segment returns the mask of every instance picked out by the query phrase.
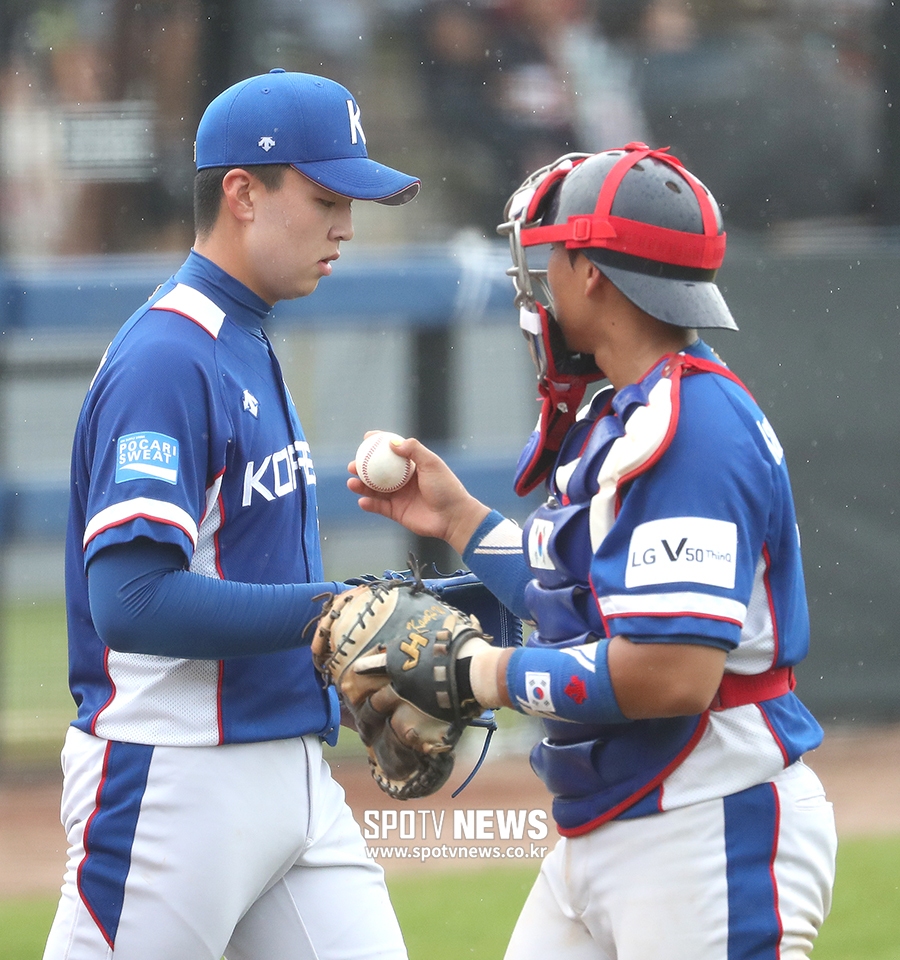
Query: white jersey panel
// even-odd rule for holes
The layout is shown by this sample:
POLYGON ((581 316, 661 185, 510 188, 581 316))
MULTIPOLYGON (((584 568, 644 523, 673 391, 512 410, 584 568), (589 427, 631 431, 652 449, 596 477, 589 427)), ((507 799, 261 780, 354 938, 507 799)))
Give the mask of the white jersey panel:
POLYGON ((785 758, 762 713, 756 703, 710 713, 708 725, 694 749, 662 784, 661 809, 672 809, 735 793, 776 776, 785 766, 785 758))
POLYGON ((770 669, 775 661, 777 653, 774 622, 772 617, 771 604, 766 578, 768 567, 764 554, 757 563, 750 600, 748 604, 739 646, 729 653, 726 662, 726 671, 739 674, 758 674, 770 669))
POLYGON ((94 730, 98 737, 113 740, 162 745, 202 746, 217 745, 220 741, 218 690, 220 667, 219 661, 181 659, 115 652, 110 649, 107 661, 107 672, 115 690, 114 699, 98 714, 94 730))
POLYGON ((222 519, 222 513, 219 498, 223 479, 221 474, 208 490, 206 500, 207 504, 206 511, 200 525, 195 551, 191 560, 189 569, 193 572, 213 578, 219 578, 217 561, 215 535, 221 527, 222 519))
POLYGON ((522 552, 522 529, 513 520, 505 519, 491 530, 479 543, 475 551, 479 554, 504 555, 519 556, 522 552))

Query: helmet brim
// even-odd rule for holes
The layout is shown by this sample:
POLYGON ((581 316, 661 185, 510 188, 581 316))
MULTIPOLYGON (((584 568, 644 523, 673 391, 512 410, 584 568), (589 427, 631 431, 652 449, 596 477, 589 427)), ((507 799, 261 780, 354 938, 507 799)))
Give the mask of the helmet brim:
POLYGON ((684 328, 721 328, 737 331, 738 327, 718 287, 714 282, 657 276, 613 266, 603 262, 603 252, 585 248, 582 253, 592 260, 617 288, 643 311, 664 322, 684 328))

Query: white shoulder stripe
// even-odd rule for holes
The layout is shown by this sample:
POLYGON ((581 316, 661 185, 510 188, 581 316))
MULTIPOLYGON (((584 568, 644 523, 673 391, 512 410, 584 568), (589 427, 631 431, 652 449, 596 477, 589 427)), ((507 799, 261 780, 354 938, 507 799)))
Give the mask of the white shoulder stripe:
POLYGON ((196 548, 198 533, 196 522, 185 510, 173 504, 163 501, 140 497, 112 505, 99 512, 87 523, 82 546, 86 548, 92 539, 105 530, 128 522, 134 519, 142 518, 179 527, 188 536, 192 544, 196 548))
POLYGON ((609 595, 598 599, 604 617, 648 616, 695 616, 727 620, 743 625, 747 612, 746 605, 734 600, 704 593, 688 591, 667 593, 609 595))
POLYGON ((513 521, 509 519, 504 519, 483 538, 475 549, 475 554, 511 554, 523 552, 522 529, 513 521))
POLYGON ((169 310, 180 314, 192 320, 205 329, 213 338, 217 338, 223 322, 225 314, 215 303, 202 293, 184 284, 178 283, 176 287, 153 304, 151 309, 158 310, 169 310))

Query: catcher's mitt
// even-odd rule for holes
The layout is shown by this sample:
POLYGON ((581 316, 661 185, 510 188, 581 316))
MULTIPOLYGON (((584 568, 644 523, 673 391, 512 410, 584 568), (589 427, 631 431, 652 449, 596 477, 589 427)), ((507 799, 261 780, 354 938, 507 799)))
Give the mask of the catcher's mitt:
POLYGON ((456 661, 462 645, 472 638, 486 638, 478 620, 448 605, 419 581, 373 580, 333 597, 325 606, 311 646, 317 667, 337 688, 368 751, 372 775, 381 788, 395 799, 404 800, 427 796, 439 789, 449 777, 454 763, 454 749, 466 725, 482 714, 482 709, 470 695, 464 700, 457 686, 456 661))

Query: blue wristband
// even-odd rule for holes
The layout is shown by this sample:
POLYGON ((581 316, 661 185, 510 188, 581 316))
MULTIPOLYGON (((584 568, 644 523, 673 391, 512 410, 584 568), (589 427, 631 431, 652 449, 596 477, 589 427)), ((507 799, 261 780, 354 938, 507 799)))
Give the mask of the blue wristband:
POLYGON ((629 722, 618 707, 608 668, 608 638, 598 642, 563 648, 541 647, 526 647, 515 650, 508 664, 506 676, 507 686, 514 706, 521 712, 541 717, 554 718, 592 724, 615 724, 629 722))

